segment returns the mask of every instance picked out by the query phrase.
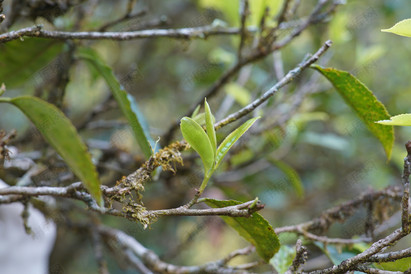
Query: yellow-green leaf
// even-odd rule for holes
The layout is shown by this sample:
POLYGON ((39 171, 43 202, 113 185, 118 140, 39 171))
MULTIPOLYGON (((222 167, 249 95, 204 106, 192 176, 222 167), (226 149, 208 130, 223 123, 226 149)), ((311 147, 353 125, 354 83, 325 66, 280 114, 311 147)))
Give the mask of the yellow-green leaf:
POLYGON ((411 37, 411 19, 406 19, 397 23, 392 27, 388 29, 383 29, 380 31, 385 32, 393 33, 398 35, 407 37, 411 37))
POLYGON ((205 114, 207 134, 208 136, 213 149, 213 154, 215 154, 216 153, 217 145, 215 129, 214 127, 215 119, 208 104, 205 98, 205 104, 204 102, 205 108, 205 114))
POLYGON ((83 183, 90 193, 100 205, 102 201, 99 178, 95 167, 92 162, 86 146, 82 141, 70 120, 57 108, 53 105, 36 97, 28 96, 22 96, 13 98, 1 98, 0 102, 7 102, 12 104, 19 108, 32 122, 40 132, 46 140, 58 153, 64 160, 73 172, 83 183))
POLYGON ((375 122, 377 123, 385 125, 400 126, 411 126, 411 114, 401 114, 399 115, 393 116, 389 119, 391 120, 382 120, 375 122))
POLYGON ((406 257, 408 258, 403 258, 395 261, 393 262, 388 262, 376 263, 375 266, 379 269, 390 271, 401 271, 405 273, 405 271, 409 270, 411 267, 411 257, 406 257))
MULTIPOLYGON (((280 247, 280 242, 274 230, 267 220, 255 211, 250 217, 221 217, 224 221, 239 233, 242 237, 255 246, 258 254, 267 262, 277 253, 280 247)), ((241 204, 241 202, 233 200, 228 200, 224 201, 211 199, 205 199, 205 203, 211 207, 216 208, 221 208, 241 204)))
POLYGON ((245 106, 248 105, 251 100, 251 96, 248 90, 242 86, 236 83, 231 83, 227 85, 226 84, 225 90, 227 94, 228 94, 236 100, 241 106, 245 106))
POLYGON ((213 166, 214 164, 214 151, 208 136, 200 125, 192 119, 188 117, 182 117, 180 127, 181 131, 184 138, 190 145, 200 156, 202 160, 206 174, 213 166))
POLYGON ((90 48, 82 48, 78 50, 79 57, 81 58, 98 71, 105 80, 124 115, 126 117, 136 139, 142 151, 147 159, 153 154, 152 146, 153 148, 155 143, 150 135, 148 126, 142 114, 138 109, 137 104, 134 99, 120 84, 114 75, 112 69, 108 66, 105 63, 95 51, 90 48))
POLYGON ((375 121, 386 120, 390 117, 385 107, 373 94, 366 86, 355 77, 346 71, 337 70, 332 68, 323 68, 317 65, 311 66, 316 69, 326 77, 333 85, 349 106, 353 109, 366 125, 368 129, 372 132, 374 136, 378 138, 384 148, 388 159, 390 158, 394 141, 394 132, 392 126, 385 126, 375 123, 375 121))
POLYGON ((222 160, 229 150, 240 137, 253 125, 255 121, 259 119, 261 117, 257 117, 251 119, 247 121, 242 125, 227 136, 217 149, 216 158, 216 169, 222 161, 222 160))

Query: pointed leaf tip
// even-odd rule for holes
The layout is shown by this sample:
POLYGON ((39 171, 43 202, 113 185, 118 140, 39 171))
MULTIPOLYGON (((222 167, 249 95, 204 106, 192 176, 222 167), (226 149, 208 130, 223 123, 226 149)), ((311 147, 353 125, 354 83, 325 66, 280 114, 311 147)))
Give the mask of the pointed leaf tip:
POLYGON ((216 168, 218 167, 229 150, 242 135, 261 117, 256 117, 251 119, 250 119, 243 124, 238 128, 228 135, 220 145, 217 150, 216 159, 216 168))
POLYGON ((391 120, 383 120, 377 121, 374 123, 382 124, 382 125, 401 126, 411 126, 411 114, 402 114, 394 116, 393 116, 389 119, 391 120))
POLYGON ((200 125, 192 119, 188 117, 185 117, 181 119, 180 127, 182 134, 184 138, 190 145, 200 156, 202 160, 206 174, 213 166, 214 164, 214 151, 208 136, 200 125))
POLYGON ((216 135, 214 126, 215 120, 215 119, 212 113, 209 105, 206 100, 204 100, 206 119, 206 124, 207 134, 208 136, 213 149, 213 153, 215 154, 216 153, 217 145, 216 135))
POLYGON ((32 122, 40 132, 46 140, 58 153, 64 160, 73 172, 82 182, 99 205, 102 205, 102 199, 100 187, 100 183, 96 169, 87 150, 86 146, 83 142, 69 119, 55 106, 36 97, 30 96, 23 96, 13 98, 7 101, 3 100, 1 101, 11 103, 21 110, 32 122))
POLYGON ((327 78, 333 85, 338 92, 343 98, 346 103, 354 110, 374 136, 378 138, 386 153, 388 161, 390 159, 394 141, 394 134, 393 127, 384 126, 374 122, 378 120, 386 120, 390 118, 390 116, 385 107, 364 84, 348 72, 331 68, 326 68, 316 65, 313 68, 317 70, 327 78))
POLYGON ((400 21, 393 26, 393 27, 387 29, 383 29, 380 31, 396 34, 401 36, 410 37, 411 37, 411 19, 407 19, 400 21))

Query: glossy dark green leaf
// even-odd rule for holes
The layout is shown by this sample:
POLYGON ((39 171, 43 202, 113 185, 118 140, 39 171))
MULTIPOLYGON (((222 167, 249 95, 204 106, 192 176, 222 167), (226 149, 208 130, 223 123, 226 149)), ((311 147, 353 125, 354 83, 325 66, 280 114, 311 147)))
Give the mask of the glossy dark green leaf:
MULTIPOLYGON (((224 221, 238 232, 242 237, 255 246, 258 254, 267 262, 277 253, 280 247, 280 243, 278 238, 271 225, 259 214, 255 212, 249 217, 221 217, 224 221)), ((221 208, 241 204, 241 202, 233 200, 228 200, 224 201, 211 199, 204 199, 205 203, 211 207, 216 208, 221 208)))
POLYGON ((208 104, 206 100, 204 102, 205 108, 205 113, 207 134, 209 138, 211 144, 213 148, 213 152, 215 153, 217 148, 217 143, 215 129, 214 127, 215 119, 208 104))
POLYGON ((133 97, 127 93, 117 80, 113 73, 111 68, 105 64, 105 63, 95 51, 90 48, 83 48, 79 50, 79 57, 81 58, 94 67, 101 75, 105 80, 119 105, 123 113, 127 119, 135 137, 142 151, 147 159, 152 155, 152 149, 151 144, 155 143, 150 134, 147 127, 143 127, 143 122, 139 116, 135 111, 136 107, 133 107, 133 97))
POLYGON ((99 178, 96 169, 91 160, 91 157, 87 150, 87 148, 80 138, 70 120, 55 106, 36 97, 27 96, 12 98, 0 98, 0 102, 7 102, 12 104, 19 108, 32 122, 40 132, 46 140, 58 153, 64 160, 76 176, 81 180, 92 196, 96 199, 100 205, 102 201, 99 178))
POLYGON ((184 138, 190 145, 200 156, 203 162, 206 174, 213 166, 214 164, 214 151, 210 141, 207 135, 201 126, 196 122, 192 119, 188 117, 181 118, 180 126, 182 134, 184 138))
POLYGON ((218 167, 221 163, 224 157, 237 140, 253 125, 256 120, 260 118, 261 117, 257 117, 251 119, 247 121, 238 128, 228 135, 220 145, 217 150, 216 159, 216 167, 218 167))
MULTIPOLYGON (((37 38, 27 38, 22 41, 18 40, 11 41, 7 43, 0 44, 0 85, 3 81, 6 84, 7 88, 11 88, 27 82, 27 80, 42 68, 44 67, 62 51, 64 43, 62 41, 37 38)), ((46 70, 43 73, 51 72, 46 70)))
POLYGON ((312 66, 325 76, 334 86, 339 93, 344 99, 347 104, 352 108, 363 121, 371 132, 379 139, 384 148, 388 159, 390 159, 393 145, 394 143, 394 132, 392 126, 386 126, 375 123, 376 121, 383 120, 389 120, 390 116, 384 106, 363 83, 359 81, 356 77, 345 71, 338 70, 331 68, 323 68, 317 65, 312 66))

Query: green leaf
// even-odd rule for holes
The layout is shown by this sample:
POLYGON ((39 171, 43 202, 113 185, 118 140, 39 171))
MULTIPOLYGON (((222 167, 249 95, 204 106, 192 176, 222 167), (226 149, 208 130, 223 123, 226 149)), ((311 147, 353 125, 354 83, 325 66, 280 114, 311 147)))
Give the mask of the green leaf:
POLYGON ((379 139, 384 148, 388 159, 390 158, 394 141, 394 134, 393 127, 389 127, 381 125, 375 123, 375 121, 388 119, 390 116, 384 106, 362 82, 349 73, 331 68, 323 68, 317 65, 311 66, 316 69, 324 75, 334 86, 339 93, 344 99, 347 104, 352 108, 363 121, 371 132, 379 139))
POLYGON ((184 138, 190 145, 200 156, 202 160, 206 174, 213 166, 214 164, 214 151, 212 147, 211 143, 207 135, 201 126, 196 122, 192 119, 188 117, 182 117, 180 127, 181 131, 184 138))
POLYGON ((270 23, 280 9, 283 3, 283 0, 278 0, 274 1, 268 0, 253 0, 249 2, 250 6, 250 21, 251 25, 257 26, 260 24, 261 20, 265 13, 266 8, 270 9, 268 15, 266 19, 266 23, 270 23))
POLYGON ((398 35, 407 37, 411 37, 411 19, 406 19, 397 23, 392 27, 388 29, 383 29, 380 31, 385 32, 393 33, 398 35))
POLYGON ((247 121, 242 125, 227 136, 217 149, 216 160, 216 169, 222 161, 224 157, 237 140, 253 125, 255 121, 259 119, 261 117, 257 117, 251 119, 247 121))
POLYGON ((225 90, 227 94, 228 94, 235 99, 235 101, 239 103, 242 106, 246 106, 251 100, 251 96, 248 90, 246 89, 242 86, 236 83, 231 83, 227 85, 226 84, 225 90))
POLYGON ((280 161, 273 159, 269 159, 269 161, 273 164, 285 174, 289 180, 292 186, 296 192, 297 196, 301 198, 304 196, 304 188, 301 180, 298 174, 292 167, 281 161, 280 161))
POLYGON ((216 135, 214 126, 215 120, 215 119, 207 102, 205 98, 204 106, 205 104, 205 109, 206 117, 205 115, 206 120, 206 124, 207 134, 208 136, 213 149, 213 154, 215 154, 216 153, 217 145, 216 135))
POLYGON ((83 183, 90 193, 100 205, 102 202, 100 184, 96 169, 91 160, 91 157, 87 150, 87 148, 80 138, 70 120, 57 108, 53 105, 46 102, 38 98, 30 96, 23 96, 14 98, 0 98, 0 102, 9 102, 17 107, 30 119, 46 140, 58 153, 64 160, 73 172, 83 183))
POLYGON ((230 24, 230 25, 237 26, 239 25, 239 18, 238 14, 239 6, 239 1, 237 0, 227 0, 223 1, 219 0, 200 0, 198 4, 202 7, 213 9, 221 12, 225 18, 230 24))
MULTIPOLYGON (((25 82, 39 70, 44 67, 62 51, 64 43, 61 41, 37 38, 27 38, 22 41, 18 40, 11 41, 0 45, 0 83, 4 82, 9 89, 25 82)), ((44 73, 51 72, 45 70, 44 73)))
POLYGON ((411 257, 406 257, 408 258, 404 258, 394 261, 395 262, 390 262, 376 263, 375 266, 376 268, 388 271, 400 271, 404 272, 410 269, 411 267, 411 257))
POLYGON ((199 114, 200 109, 200 105, 198 105, 193 112, 191 116, 191 118, 193 118, 199 114))
POLYGON ((139 115, 136 109, 138 109, 133 97, 127 93, 117 80, 113 73, 111 68, 105 64, 105 63, 95 51, 90 48, 81 48, 79 51, 79 57, 95 68, 105 80, 109 87, 114 97, 118 103, 123 113, 127 119, 135 137, 142 151, 147 159, 151 156, 153 152, 151 144, 155 143, 148 130, 148 126, 144 127, 141 114, 139 115))
MULTIPOLYGON (((221 217, 224 221, 238 232, 242 237, 255 246, 258 254, 267 262, 277 253, 280 247, 280 243, 278 238, 271 225, 259 214, 255 212, 249 217, 221 217)), ((224 201, 211 199, 204 199, 205 203, 211 207, 216 208, 221 208, 241 204, 241 202, 233 200, 228 200, 224 201)))
POLYGON ((385 125, 400 126, 411 126, 411 114, 401 114, 399 115, 393 116, 389 119, 391 120, 382 120, 375 122, 377 123, 385 125))
POLYGON ((286 245, 282 245, 279 250, 270 261, 270 263, 275 269, 279 274, 285 273, 292 264, 294 257, 295 259, 296 253, 295 248, 290 247, 286 245))
POLYGON ((127 94, 127 99, 129 100, 132 112, 136 115, 138 121, 139 121, 144 134, 150 145, 151 151, 157 152, 160 148, 152 138, 149 132, 150 132, 149 125, 144 115, 141 111, 139 106, 137 102, 133 96, 129 94, 127 94))

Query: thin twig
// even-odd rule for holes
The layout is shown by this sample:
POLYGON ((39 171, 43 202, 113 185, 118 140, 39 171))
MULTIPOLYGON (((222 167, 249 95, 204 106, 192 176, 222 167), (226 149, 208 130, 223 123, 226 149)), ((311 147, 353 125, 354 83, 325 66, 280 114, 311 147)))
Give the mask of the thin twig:
POLYGON ((343 261, 341 264, 322 270, 311 272, 312 273, 320 274, 327 273, 345 273, 356 268, 354 267, 362 263, 367 262, 370 257, 376 254, 385 248, 390 246, 394 244, 401 239, 407 235, 400 227, 392 233, 386 237, 372 244, 368 249, 361 253, 353 257, 343 261))
POLYGON ((403 186, 402 207, 402 227, 404 231, 404 232, 408 233, 411 231, 411 227, 409 213, 409 199, 410 195, 409 190, 410 186, 409 177, 411 173, 411 141, 408 141, 405 146, 407 151, 407 155, 404 159, 404 169, 402 178, 403 182, 403 186))
POLYGON ((248 105, 236 112, 228 116, 224 119, 215 124, 215 128, 218 129, 243 117, 253 111, 277 92, 281 88, 289 83, 294 79, 299 76, 302 72, 304 70, 317 61, 321 55, 323 55, 329 48, 333 43, 329 40, 324 43, 324 44, 316 53, 307 60, 300 63, 297 67, 292 70, 290 70, 284 78, 267 91, 260 97, 248 105))
MULTIPOLYGON (((228 83, 231 78, 238 73, 243 66, 257 61, 263 58, 269 54, 278 50, 288 45, 291 41, 312 24, 315 24, 321 22, 320 17, 323 19, 330 13, 334 11, 337 6, 320 15, 319 13, 327 1, 319 1, 319 2, 310 15, 306 20, 299 21, 290 34, 281 40, 267 48, 263 49, 258 46, 249 56, 243 58, 221 76, 204 94, 199 100, 192 105, 192 107, 182 116, 187 116, 191 115, 195 108, 203 102, 205 98, 209 99, 217 93, 224 85, 228 83)), ((162 138, 162 145, 168 144, 171 140, 175 131, 179 125, 179 119, 178 121, 173 122, 162 138)), ((279 29, 288 29, 288 24, 282 23, 279 29)))
POLYGON ((97 262, 99 273, 100 274, 109 274, 109 273, 106 260, 104 259, 102 242, 101 241, 101 235, 97 232, 94 230, 91 231, 91 233, 93 246, 94 246, 94 252, 95 258, 97 262))
POLYGON ((133 6, 135 2, 135 0, 130 0, 128 3, 127 10, 125 14, 121 17, 113 21, 107 23, 102 26, 97 30, 101 32, 108 30, 107 29, 125 21, 129 20, 146 15, 147 11, 146 9, 143 9, 133 14, 132 13, 133 6))
POLYGON ((378 254, 370 257, 368 260, 370 262, 389 262, 404 258, 411 257, 411 247, 403 250, 386 253, 382 254, 378 254))
POLYGON ((3 4, 4 0, 0 0, 0 25, 6 18, 6 16, 2 13, 3 11, 3 4))
MULTIPOLYGON (((102 226, 97 229, 102 236, 112 240, 115 240, 121 250, 131 250, 136 256, 142 260, 146 267, 157 273, 245 273, 242 271, 236 270, 235 267, 225 266, 226 260, 221 260, 207 263, 203 265, 195 266, 179 266, 170 264, 163 261, 152 251, 146 248, 135 239, 122 231, 102 226)), ((243 252, 237 252, 238 255, 247 255, 244 249, 243 252)))
POLYGON ((292 263, 292 264, 287 271, 286 274, 299 273, 301 273, 301 269, 303 264, 307 261, 307 257, 308 253, 306 248, 302 245, 302 241, 299 239, 298 238, 296 245, 296 255, 292 263))
POLYGON ((249 4, 248 0, 241 0, 240 3, 240 18, 241 24, 240 31, 241 29, 240 36, 240 42, 237 55, 238 60, 239 62, 242 58, 242 52, 246 37, 246 21, 247 17, 249 14, 249 4))
MULTIPOLYGON (((102 40, 106 39, 113 40, 127 40, 147 38, 153 38, 164 37, 178 39, 205 39, 210 36, 221 35, 236 35, 240 33, 240 28, 227 28, 215 25, 209 25, 200 27, 173 29, 157 29, 122 32, 76 32, 54 31, 43 30, 41 26, 34 26, 6 33, 0 35, 0 43, 3 43, 18 39, 25 37, 34 37, 67 40, 102 40)), ((246 31, 254 32, 256 28, 248 27, 246 31)))
POLYGON ((321 214, 321 216, 310 221, 296 225, 275 228, 275 232, 278 234, 288 232, 297 232, 297 234, 300 229, 304 229, 306 231, 314 231, 312 230, 326 231, 334 223, 338 222, 342 222, 354 214, 355 210, 361 207, 366 201, 373 200, 377 200, 383 198, 388 198, 396 200, 401 200, 402 194, 402 190, 398 187, 389 187, 385 189, 377 192, 369 192, 361 195, 357 198, 330 209, 321 214))

